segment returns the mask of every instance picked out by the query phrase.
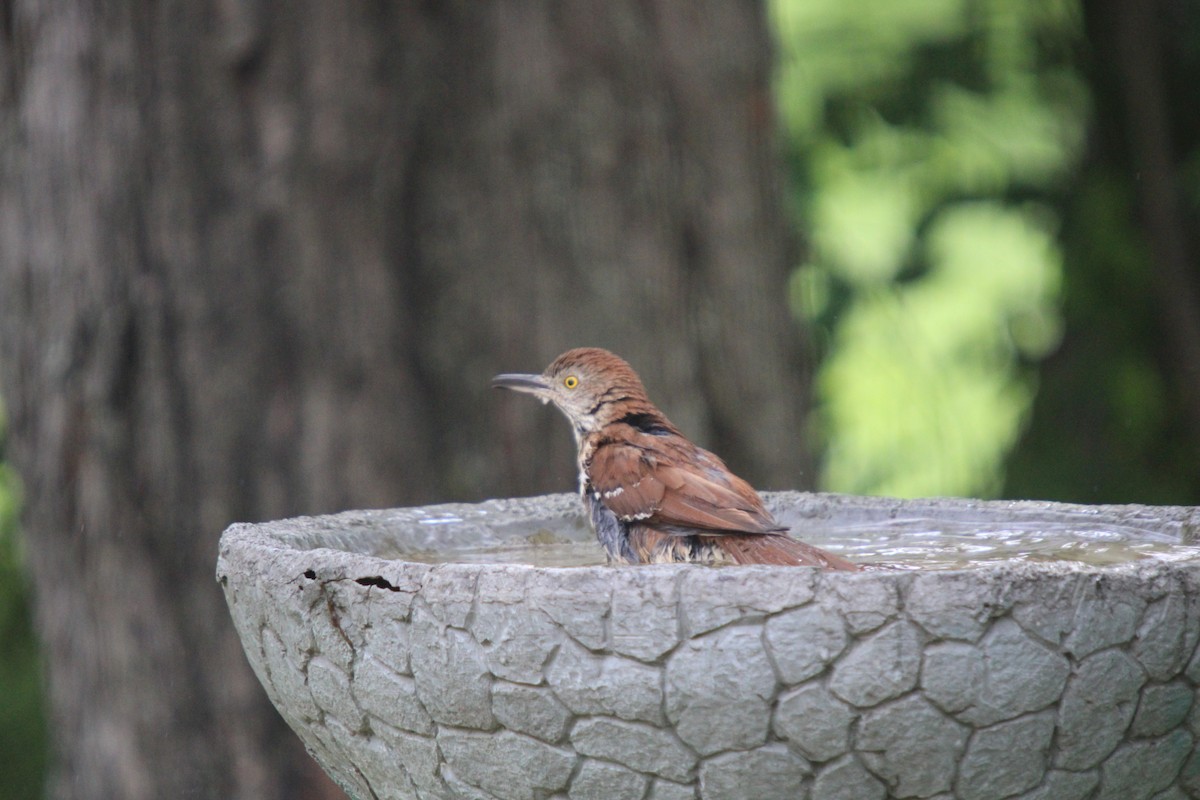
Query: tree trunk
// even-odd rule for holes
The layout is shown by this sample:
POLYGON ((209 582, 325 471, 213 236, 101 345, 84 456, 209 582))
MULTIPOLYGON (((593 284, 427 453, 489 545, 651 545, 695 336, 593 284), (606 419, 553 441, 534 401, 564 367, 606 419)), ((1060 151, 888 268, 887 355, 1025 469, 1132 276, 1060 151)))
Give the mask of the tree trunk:
POLYGON ((1132 3, 1119 0, 1096 0, 1087 6, 1093 31, 1098 31, 1097 45, 1110 54, 1118 107, 1122 113, 1114 123, 1123 130, 1129 165, 1135 177, 1135 193, 1143 236, 1150 255, 1161 330, 1165 343, 1167 366, 1182 399, 1182 409, 1192 436, 1200 440, 1200 271, 1194 246, 1195 219, 1189 219, 1184 198, 1184 164, 1173 138, 1172 109, 1196 96, 1190 84, 1181 98, 1172 97, 1166 48, 1171 21, 1185 16, 1163 0, 1140 0, 1132 3))
POLYGON ((780 487, 810 483, 803 429, 808 364, 783 298, 789 255, 768 98, 769 43, 759 4, 725 2, 288 3, 0 1, 0 380, 10 417, 11 455, 25 482, 25 524, 57 751, 51 798, 311 798, 336 796, 271 710, 243 659, 212 576, 217 536, 230 521, 570 488, 574 480, 568 428, 550 413, 488 393, 487 380, 496 371, 533 370, 570 345, 608 345, 640 369, 654 397, 685 431, 727 456, 736 471, 780 487))

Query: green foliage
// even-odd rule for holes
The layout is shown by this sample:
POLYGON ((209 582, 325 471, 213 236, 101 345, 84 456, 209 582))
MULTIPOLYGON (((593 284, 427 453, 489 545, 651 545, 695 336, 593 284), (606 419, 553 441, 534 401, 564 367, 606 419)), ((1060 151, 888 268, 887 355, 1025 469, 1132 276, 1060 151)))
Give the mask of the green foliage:
POLYGON ((823 489, 897 495, 995 495, 1003 486, 1003 461, 1022 431, 1035 393, 1033 365, 1059 343, 1062 260, 1052 199, 1074 167, 1087 115, 1086 93, 1070 62, 1070 46, 1080 35, 1079 8, 1074 0, 774 0, 771 7, 779 45, 778 99, 789 148, 798 223, 811 236, 811 251, 793 280, 793 307, 816 329, 823 353, 816 384, 818 409, 814 424, 824 450, 823 489))
MULTIPOLYGON (((18 496, 16 475, 7 465, 0 463, 0 640, 5 644, 0 650, 0 797, 16 800, 33 800, 42 796, 43 775, 46 764, 46 732, 41 707, 40 669, 27 601, 27 587, 20 568, 17 536, 18 496)), ((0 416, 0 445, 3 441, 2 415, 0 416)))

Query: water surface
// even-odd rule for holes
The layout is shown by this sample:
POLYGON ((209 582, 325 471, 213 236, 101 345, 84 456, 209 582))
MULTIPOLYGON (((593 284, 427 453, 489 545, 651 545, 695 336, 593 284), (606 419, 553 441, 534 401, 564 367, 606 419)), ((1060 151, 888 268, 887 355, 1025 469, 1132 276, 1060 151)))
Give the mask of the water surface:
MULTIPOLYGON (((1106 566, 1146 559, 1174 561, 1200 560, 1200 545, 1182 544, 1176 536, 1118 525, 1086 527, 1058 522, 1019 521, 1004 523, 939 522, 926 519, 899 519, 884 522, 808 525, 792 534, 865 565, 897 569, 958 569, 1017 562, 1077 562, 1094 566, 1106 566)), ((530 534, 509 536, 501 542, 481 546, 380 554, 386 557, 432 563, 513 563, 549 567, 568 567, 604 565, 606 556, 594 538, 581 538, 579 529, 559 531, 542 528, 530 534)))

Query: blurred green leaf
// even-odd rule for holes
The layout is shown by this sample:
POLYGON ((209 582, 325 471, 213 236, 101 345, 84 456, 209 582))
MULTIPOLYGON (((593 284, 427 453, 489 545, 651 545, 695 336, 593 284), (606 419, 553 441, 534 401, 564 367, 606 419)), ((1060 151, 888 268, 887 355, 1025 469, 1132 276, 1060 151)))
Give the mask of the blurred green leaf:
MULTIPOLYGON (((42 710, 41 673, 28 602, 28 586, 20 566, 21 557, 17 525, 19 502, 18 482, 14 471, 0 460, 0 638, 5 644, 0 653, 0 796, 9 800, 34 800, 43 796, 42 788, 46 763, 47 736, 42 710)), ((0 457, 4 453, 3 414, 0 408, 0 457)))
POLYGON ((1020 435, 1035 392, 1029 364, 1051 353, 1061 340, 1061 253, 1055 238, 1058 217, 1037 193, 1054 191, 1074 167, 1087 116, 1086 93, 1062 46, 1081 36, 1078 4, 1064 0, 828 1, 776 0, 771 5, 780 51, 777 95, 788 140, 800 218, 813 249, 792 285, 792 304, 827 340, 817 380, 816 431, 825 455, 821 483, 831 490, 902 495, 995 494, 1002 489, 1004 459, 1020 435))

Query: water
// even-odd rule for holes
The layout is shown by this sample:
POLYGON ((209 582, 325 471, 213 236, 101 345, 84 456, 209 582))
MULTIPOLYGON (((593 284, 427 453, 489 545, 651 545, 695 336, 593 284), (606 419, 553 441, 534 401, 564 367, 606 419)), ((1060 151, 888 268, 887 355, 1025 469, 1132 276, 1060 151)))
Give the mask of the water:
POLYGON ((576 567, 606 565, 606 557, 600 545, 596 541, 588 542, 574 541, 563 539, 550 542, 542 541, 532 544, 518 540, 504 544, 484 547, 455 548, 437 552, 424 551, 393 556, 407 560, 426 563, 501 563, 524 564, 542 567, 576 567))
POLYGON ((886 525, 845 526, 809 531, 811 543, 828 547, 859 563, 905 569, 959 569, 1003 563, 1040 562, 1075 562, 1100 567, 1147 559, 1170 561, 1200 560, 1200 546, 1181 544, 1177 537, 1134 528, 1094 527, 1029 521, 987 525, 934 523, 928 520, 895 520, 886 525))
MULTIPOLYGON (((855 525, 804 526, 800 538, 864 565, 896 569, 958 569, 1006 563, 1035 562, 1077 562, 1094 566, 1107 566, 1145 559, 1200 562, 1200 545, 1184 545, 1174 536, 1121 526, 1087 528, 1075 525, 1027 521, 998 524, 943 523, 920 518, 855 525)), ((384 556, 431 563, 513 563, 547 567, 595 566, 606 563, 602 549, 593 539, 579 540, 577 531, 564 535, 544 528, 526 537, 514 536, 497 545, 417 552, 393 552, 384 556)))

